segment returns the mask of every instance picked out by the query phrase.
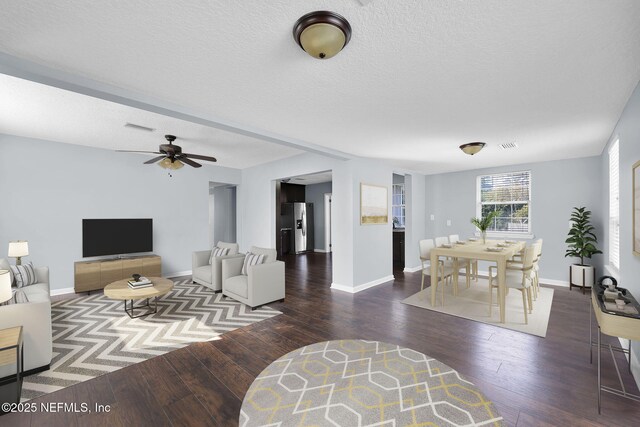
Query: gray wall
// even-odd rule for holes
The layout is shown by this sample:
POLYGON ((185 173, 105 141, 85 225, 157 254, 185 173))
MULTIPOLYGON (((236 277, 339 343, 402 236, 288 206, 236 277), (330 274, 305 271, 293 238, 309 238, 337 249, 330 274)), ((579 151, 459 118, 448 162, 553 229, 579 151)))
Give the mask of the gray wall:
MULTIPOLYGON (((640 161, 640 86, 635 89, 628 102, 612 135, 610 143, 619 137, 619 150, 620 159, 619 170, 620 190, 619 194, 620 224, 620 266, 619 271, 609 270, 608 272, 619 278, 619 285, 630 290, 637 300, 640 296, 640 257, 633 254, 632 187, 632 167, 635 162, 640 161)), ((601 221, 604 237, 602 247, 604 254, 603 259, 608 265, 608 223, 609 201, 609 181, 608 177, 609 163, 608 153, 609 145, 603 150, 601 158, 601 166, 603 171, 601 208, 604 214, 601 221)), ((632 346, 632 370, 636 379, 640 381, 640 342, 634 342, 632 346)))
MULTIPOLYGON (((567 282, 569 265, 575 261, 564 257, 566 246, 564 242, 568 231, 571 211, 574 206, 585 206, 593 212, 593 221, 597 228, 597 235, 602 237, 603 230, 600 225, 604 214, 601 192, 601 161, 599 156, 575 159, 536 163, 426 176, 426 237, 446 236, 458 233, 462 239, 474 235, 475 229, 470 223, 470 218, 476 216, 476 179, 478 175, 512 171, 531 170, 531 221, 534 238, 544 238, 544 243, 541 264, 541 277, 552 281, 567 282), (430 214, 435 214, 435 221, 430 220, 430 214), (447 219, 451 220, 451 226, 446 225, 447 219)), ((592 261, 601 273, 603 256, 597 255, 592 261)))
POLYGON ((360 225, 360 182, 385 186, 388 190, 389 213, 390 213, 392 170, 385 162, 366 159, 338 160, 309 153, 277 161, 242 170, 242 184, 238 191, 239 239, 241 250, 253 244, 260 246, 275 247, 275 180, 285 177, 331 170, 333 179, 332 193, 333 257, 333 287, 344 290, 357 291, 378 282, 389 280, 392 274, 391 222, 384 225, 360 225))
POLYGON ((308 185, 306 187, 306 203, 314 203, 314 241, 315 249, 320 250, 325 250, 325 231, 324 198, 324 194, 332 192, 332 182, 323 183, 308 185))
POLYGON ((0 134, 0 180, 3 190, 0 213, 0 251, 5 251, 9 240, 29 240, 30 255, 24 261, 49 266, 52 291, 72 288, 74 262, 82 259, 82 240, 81 219, 86 218, 124 218, 133 217, 154 218, 154 252, 162 257, 163 274, 191 270, 191 251, 208 247, 208 198, 210 181, 240 183, 240 170, 207 165, 197 170, 186 166, 169 177, 166 171, 155 165, 142 165, 147 156, 10 136, 0 134))
POLYGON ((426 191, 425 186, 426 179, 425 175, 415 173, 411 172, 404 176, 405 184, 406 209, 405 236, 405 271, 417 271, 421 266, 419 247, 419 241, 427 236, 426 231, 425 195, 426 191))

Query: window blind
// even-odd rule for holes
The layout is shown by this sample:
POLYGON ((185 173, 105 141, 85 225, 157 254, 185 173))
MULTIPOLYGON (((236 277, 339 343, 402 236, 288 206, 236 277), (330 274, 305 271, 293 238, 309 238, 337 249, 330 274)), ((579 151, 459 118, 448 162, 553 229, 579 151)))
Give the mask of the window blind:
POLYGON ((617 139, 611 146, 609 150, 609 264, 619 269, 620 250, 619 245, 620 236, 619 227, 619 142, 617 139))
POLYGON ((513 172, 480 176, 478 180, 479 188, 478 194, 479 198, 478 203, 479 209, 478 216, 485 217, 493 211, 499 211, 489 231, 516 233, 530 233, 530 207, 531 175, 530 171, 513 172))

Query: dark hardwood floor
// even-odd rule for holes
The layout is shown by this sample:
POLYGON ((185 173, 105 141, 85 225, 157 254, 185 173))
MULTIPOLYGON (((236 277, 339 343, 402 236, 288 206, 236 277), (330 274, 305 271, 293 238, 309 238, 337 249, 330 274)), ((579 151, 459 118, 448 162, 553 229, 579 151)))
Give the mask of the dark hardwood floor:
MULTIPOLYGON (((255 377, 272 361, 292 350, 311 343, 333 339, 358 338, 383 341, 409 347, 434 357, 456 369, 480 387, 496 404, 508 425, 527 426, 580 426, 585 425, 632 426, 640 424, 640 404, 607 394, 603 398, 603 415, 597 415, 596 386, 596 366, 589 363, 589 296, 563 288, 556 288, 547 337, 541 338, 405 305, 399 301, 420 290, 420 274, 395 272, 395 281, 352 295, 330 289, 331 276, 330 255, 310 254, 286 259, 286 301, 270 306, 282 311, 282 315, 225 334, 219 340, 195 344, 39 398, 34 402, 85 402, 92 408, 95 404, 110 405, 111 412, 86 414, 63 412, 58 413, 10 414, 0 417, 0 425, 23 426, 88 426, 237 425, 243 396, 255 377)), ((605 384, 616 386, 615 371, 610 358, 604 357, 603 377, 605 384)), ((623 374, 628 388, 637 393, 637 389, 625 367, 623 374)), ((624 368, 625 360, 620 356, 619 362, 624 368)))

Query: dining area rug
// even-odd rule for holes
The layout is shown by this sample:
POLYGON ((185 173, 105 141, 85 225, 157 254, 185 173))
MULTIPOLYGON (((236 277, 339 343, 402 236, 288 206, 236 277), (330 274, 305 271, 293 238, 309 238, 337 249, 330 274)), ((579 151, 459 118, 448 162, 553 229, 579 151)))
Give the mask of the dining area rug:
POLYGON ((533 301, 533 312, 528 314, 528 323, 525 325, 522 295, 519 290, 511 289, 506 296, 506 310, 505 323, 500 323, 499 308, 495 289, 493 296, 493 307, 489 316, 489 288, 487 279, 480 278, 477 282, 472 281, 469 288, 465 287, 464 282, 460 283, 457 297, 453 295, 451 286, 445 286, 445 302, 443 307, 441 296, 442 289, 438 288, 435 308, 431 304, 431 288, 429 287, 403 300, 402 303, 446 314, 500 327, 545 338, 547 330, 554 292, 551 288, 541 287, 537 299, 533 301))

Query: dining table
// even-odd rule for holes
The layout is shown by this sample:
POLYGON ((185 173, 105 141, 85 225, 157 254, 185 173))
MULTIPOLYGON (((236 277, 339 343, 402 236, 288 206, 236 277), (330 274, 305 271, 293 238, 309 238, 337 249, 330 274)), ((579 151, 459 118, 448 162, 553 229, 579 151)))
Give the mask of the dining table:
MULTIPOLYGON (((457 284, 460 261, 465 259, 495 262, 497 267, 498 281, 498 298, 500 310, 500 322, 505 323, 506 276, 507 262, 512 259, 515 255, 522 252, 525 246, 525 241, 520 241, 488 240, 484 242, 481 240, 470 240, 462 242, 458 242, 447 245, 436 247, 431 250, 431 265, 437 265, 438 261, 441 257, 447 257, 453 259, 453 280, 457 284)), ((436 307, 436 288, 435 284, 439 283, 438 268, 431 269, 431 306, 436 307)))

